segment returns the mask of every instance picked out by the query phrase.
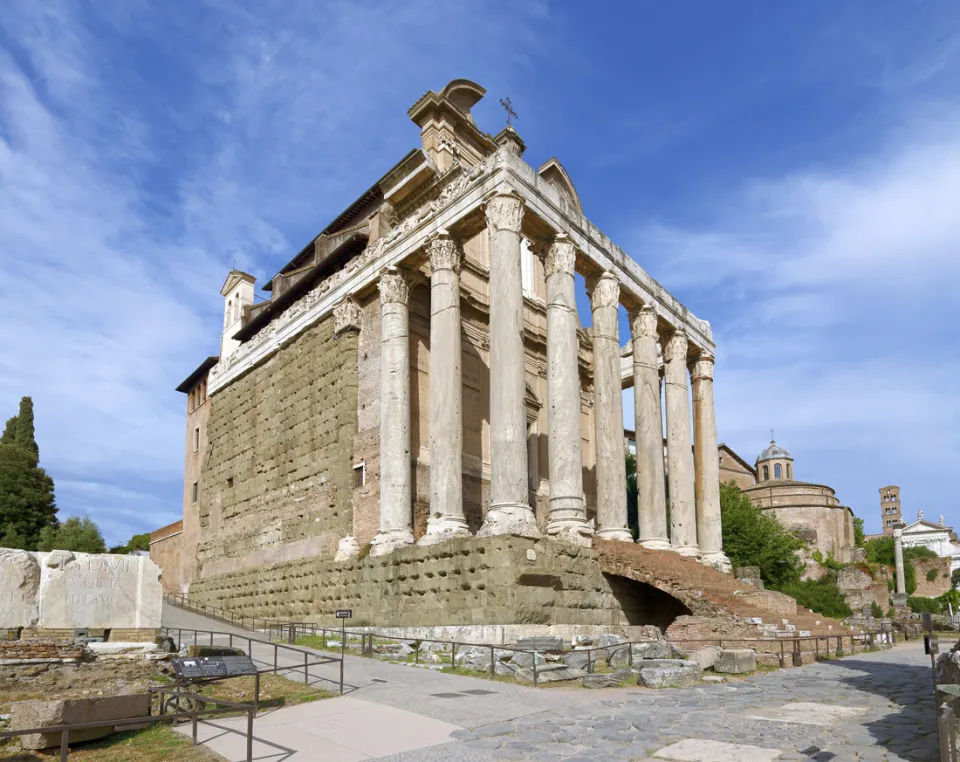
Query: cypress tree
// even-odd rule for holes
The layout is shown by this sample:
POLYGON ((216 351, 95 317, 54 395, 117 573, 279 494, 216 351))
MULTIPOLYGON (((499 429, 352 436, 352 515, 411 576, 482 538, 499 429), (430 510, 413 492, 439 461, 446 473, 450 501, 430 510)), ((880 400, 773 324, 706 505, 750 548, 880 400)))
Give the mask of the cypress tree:
POLYGON ((8 444, 12 445, 16 443, 16 431, 18 424, 18 420, 19 416, 15 416, 7 420, 2 436, 0 439, 0 444, 8 444))
POLYGON ((35 438, 34 417, 32 397, 26 396, 21 399, 17 418, 16 439, 17 446, 30 451, 39 461, 39 449, 35 438))
POLYGON ((9 420, 0 441, 0 525, 3 529, 3 539, 8 543, 21 545, 27 549, 35 549, 41 532, 44 527, 57 525, 53 480, 38 464, 38 449, 34 433, 32 400, 28 397, 21 399, 19 415, 9 420))

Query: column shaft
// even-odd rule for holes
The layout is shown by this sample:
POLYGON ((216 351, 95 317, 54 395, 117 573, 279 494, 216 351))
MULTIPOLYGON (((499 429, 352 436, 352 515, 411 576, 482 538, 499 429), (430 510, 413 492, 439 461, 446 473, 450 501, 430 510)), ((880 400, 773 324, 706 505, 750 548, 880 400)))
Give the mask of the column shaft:
POLYGON ((534 514, 528 502, 526 414, 525 409, 525 354, 523 338, 523 305, 520 258, 521 244, 520 231, 523 214, 522 199, 512 194, 495 195, 488 203, 485 210, 489 239, 490 274, 490 375, 491 481, 489 506, 485 523, 478 535, 511 534, 533 537, 540 537, 534 514))
POLYGON ((550 514, 547 533, 580 544, 589 544, 589 537, 593 532, 587 523, 582 477, 581 406, 577 328, 578 324, 574 278, 576 253, 573 243, 562 233, 548 249, 544 262, 546 277, 547 305, 546 309, 548 374, 550 514))
MULTIPOLYGON (((360 552, 360 547, 355 535, 355 519, 352 507, 351 491, 353 477, 353 461, 347 457, 353 454, 352 444, 344 443, 346 451, 341 456, 344 460, 342 467, 343 471, 338 488, 338 509, 344 512, 344 530, 346 534, 340 539, 334 561, 344 561, 357 557, 360 552)), ((349 362, 351 372, 356 373, 357 341, 355 337, 361 331, 362 311, 359 305, 351 295, 334 307, 334 334, 340 341, 347 340, 348 358, 344 365, 349 362), (353 341, 348 340, 353 335, 353 341)), ((356 428, 342 434, 349 441, 356 435, 356 428)), ((356 394, 356 388, 352 387, 351 393, 356 394)))
POLYGON ((698 555, 695 500, 694 469, 690 427, 690 404, 686 355, 687 351, 687 339, 683 331, 677 331, 667 343, 664 350, 665 370, 665 404, 666 408, 668 477, 671 533, 671 543, 673 550, 684 555, 698 555))
POLYGON ((591 283, 591 300, 593 319, 593 345, 594 363, 597 518, 598 528, 596 535, 603 539, 633 542, 633 538, 627 526, 626 477, 618 331, 619 282, 611 273, 605 273, 591 283))
POLYGON ((463 510, 462 477, 462 454, 463 450, 460 291, 461 249, 445 230, 441 232, 429 246, 431 266, 430 380, 430 510, 426 533, 419 544, 426 545, 438 543, 455 536, 468 536, 469 532, 463 510))
POLYGON ((395 268, 389 268, 381 274, 380 283, 381 308, 380 391, 380 529, 371 544, 371 554, 381 555, 413 542, 410 437, 410 402, 409 321, 408 307, 409 285, 404 275, 395 268))
POLYGON ((663 431, 658 352, 657 315, 650 306, 646 306, 632 316, 632 329, 638 505, 639 542, 650 549, 670 549, 667 517, 663 449, 663 431))
POLYGON ((723 552, 719 480, 719 460, 713 390, 714 358, 708 355, 702 355, 694 365, 691 373, 693 402, 695 484, 695 489, 698 543, 703 563, 723 571, 730 571, 732 565, 723 552))
POLYGON ((899 594, 906 594, 905 583, 904 560, 903 555, 902 537, 903 531, 901 527, 893 529, 895 557, 896 591, 899 594))

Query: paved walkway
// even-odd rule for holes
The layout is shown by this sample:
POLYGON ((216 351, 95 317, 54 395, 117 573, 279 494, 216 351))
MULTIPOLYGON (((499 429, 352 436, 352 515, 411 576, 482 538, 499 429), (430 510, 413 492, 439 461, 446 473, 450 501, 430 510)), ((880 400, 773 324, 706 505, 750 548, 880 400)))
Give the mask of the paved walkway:
MULTIPOLYGON (((863 654, 836 661, 783 670, 725 684, 656 691, 636 688, 598 691, 562 688, 534 689, 512 684, 445 674, 357 657, 347 657, 346 670, 350 693, 345 697, 278 710, 256 719, 255 759, 275 762, 310 760, 333 762, 373 759, 390 762, 529 760, 585 762, 624 762, 673 759, 683 762, 764 762, 775 760, 809 760, 813 762, 935 762, 937 755, 930 666, 920 644, 913 642, 888 652, 863 654)), ((230 760, 242 760, 241 720, 230 719, 203 728, 200 738, 230 760)), ((165 612, 165 621, 193 621, 212 629, 210 621, 179 611, 165 612)))

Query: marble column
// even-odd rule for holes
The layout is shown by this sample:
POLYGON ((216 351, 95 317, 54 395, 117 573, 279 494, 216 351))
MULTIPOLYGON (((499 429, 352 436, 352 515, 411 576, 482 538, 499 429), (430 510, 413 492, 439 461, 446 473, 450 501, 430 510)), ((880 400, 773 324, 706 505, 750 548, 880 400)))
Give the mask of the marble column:
POLYGON ((895 560, 896 584, 896 593, 906 595, 903 551, 902 540, 903 531, 901 526, 893 529, 895 560))
POLYGON ((646 547, 656 549, 670 549, 666 505, 660 382, 658 350, 657 314, 647 305, 631 316, 633 359, 638 504, 639 543, 646 547))
POLYGON ((490 276, 490 400, 491 468, 490 502, 485 522, 477 536, 510 534, 528 537, 540 537, 535 516, 528 502, 528 472, 525 400, 525 353, 523 337, 523 303, 520 260, 521 246, 520 232, 524 209, 520 196, 504 192, 494 196, 487 202, 485 210, 489 244, 490 276))
POLYGON ((626 477, 618 326, 619 281, 608 271, 590 282, 590 292, 593 320, 593 345, 595 404, 594 408, 596 457, 597 529, 596 536, 603 539, 633 542, 633 537, 627 526, 626 477))
MULTIPOLYGON (((359 305, 352 296, 348 296, 334 307, 333 313, 334 325, 334 334, 337 338, 360 333, 362 319, 362 311, 359 305)), ((355 530, 353 512, 351 508, 349 522, 349 533, 340 539, 334 561, 346 561, 358 556, 360 552, 360 546, 354 533, 355 530)), ((344 464, 346 471, 345 478, 353 479, 353 463, 349 460, 344 464)), ((353 345, 353 370, 356 371, 356 346, 353 345)), ((355 435, 355 429, 350 436, 355 435)))
POLYGON ((462 254, 459 244, 444 230, 429 243, 431 270, 430 375, 429 385, 430 403, 430 509, 426 533, 419 541, 420 545, 435 544, 457 536, 468 536, 470 532, 464 516, 462 486, 462 454, 463 450, 460 289, 460 270, 462 254))
POLYGON ((410 286, 405 274, 392 266, 382 271, 379 283, 381 302, 380 390, 380 527, 371 544, 371 555, 382 555, 414 542, 412 530, 412 481, 411 474, 409 324, 408 302, 410 286))
POLYGON ((719 479, 719 460, 713 389, 714 357, 702 353, 691 369, 693 405, 695 482, 696 516, 698 542, 702 563, 728 573, 732 568, 729 560, 723 552, 722 539, 719 479))
POLYGON ((549 247, 544 258, 547 304, 546 310, 548 375, 550 512, 547 533, 578 544, 589 545, 593 529, 587 524, 582 472, 581 407, 578 349, 579 345, 574 276, 576 253, 574 245, 565 234, 560 234, 549 247))
POLYGON ((683 330, 678 330, 668 341, 664 347, 665 379, 664 397, 666 410, 668 487, 670 507, 671 545, 673 550, 683 555, 698 556, 695 498, 693 453, 691 443, 690 420, 690 403, 687 364, 687 339, 683 330))

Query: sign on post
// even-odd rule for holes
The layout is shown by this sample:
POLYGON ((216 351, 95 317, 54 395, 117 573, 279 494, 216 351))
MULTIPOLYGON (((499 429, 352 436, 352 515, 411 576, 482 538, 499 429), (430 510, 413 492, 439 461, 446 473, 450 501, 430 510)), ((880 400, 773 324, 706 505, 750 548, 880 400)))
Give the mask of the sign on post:
POLYGON ((930 634, 924 634, 924 642, 925 654, 933 656, 939 653, 939 649, 938 636, 930 634))
POLYGON ((342 609, 340 610, 336 610, 335 615, 336 619, 348 619, 352 618, 352 610, 348 609, 342 609))

